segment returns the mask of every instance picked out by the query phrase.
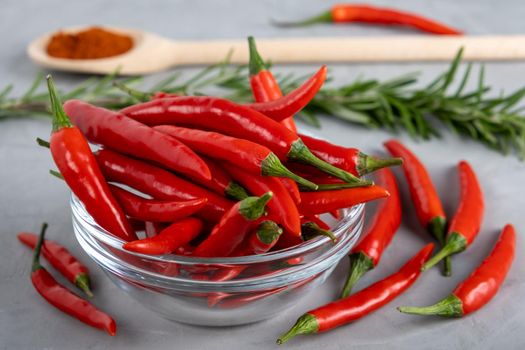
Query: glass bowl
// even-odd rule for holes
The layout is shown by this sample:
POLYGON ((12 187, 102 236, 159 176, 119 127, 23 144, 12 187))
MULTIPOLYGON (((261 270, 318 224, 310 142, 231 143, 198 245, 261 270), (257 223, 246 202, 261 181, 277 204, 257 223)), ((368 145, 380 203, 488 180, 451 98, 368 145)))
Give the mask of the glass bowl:
POLYGON ((212 326, 226 326, 246 324, 270 318, 292 307, 308 293, 321 285, 358 240, 363 226, 364 204, 342 210, 341 219, 333 223, 332 230, 337 238, 336 244, 326 237, 318 237, 291 248, 254 256, 223 258, 202 258, 174 255, 152 256, 129 252, 122 248, 123 241, 111 235, 97 224, 76 197, 72 195, 71 202, 74 233, 81 246, 115 284, 145 307, 168 319, 190 324, 212 326), (221 281, 217 276, 226 274, 232 279, 221 281))

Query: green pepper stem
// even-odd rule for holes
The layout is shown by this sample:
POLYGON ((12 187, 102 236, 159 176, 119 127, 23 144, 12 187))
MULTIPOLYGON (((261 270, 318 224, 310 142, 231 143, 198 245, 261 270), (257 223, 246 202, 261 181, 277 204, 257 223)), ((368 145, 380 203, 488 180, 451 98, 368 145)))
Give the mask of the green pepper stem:
POLYGON ((113 86, 114 86, 127 94, 141 102, 146 102, 150 100, 153 96, 153 94, 140 91, 132 88, 122 83, 117 81, 113 81, 113 86))
POLYGON ((323 229, 313 222, 306 222, 301 225, 301 230, 302 236, 305 241, 312 239, 319 236, 325 236, 329 238, 335 243, 337 242, 337 238, 333 232, 328 230, 323 229))
POLYGON ((239 212, 242 216, 248 220, 252 221, 257 219, 262 216, 265 212, 265 208, 266 204, 270 201, 273 196, 273 192, 268 192, 259 197, 248 197, 241 201, 240 200, 239 212))
POLYGON ((324 172, 331 175, 336 177, 346 182, 351 183, 357 183, 363 186, 368 186, 373 183, 370 181, 362 180, 357 177, 322 160, 316 157, 307 147, 302 141, 303 140, 298 139, 293 143, 287 156, 291 160, 311 165, 324 172))
POLYGON ((444 276, 449 277, 452 275, 452 256, 450 255, 446 257, 445 256, 444 261, 443 272, 444 276))
POLYGON ((42 147, 50 149, 50 145, 49 141, 44 140, 38 137, 36 139, 37 144, 42 147))
POLYGON ((371 258, 362 252, 354 253, 349 255, 350 265, 350 272, 345 283, 341 294, 341 298, 348 297, 351 293, 352 289, 362 276, 368 271, 374 268, 374 264, 371 258))
MULTIPOLYGON (((316 191, 324 191, 335 190, 346 189, 351 188, 362 187, 362 184, 358 183, 341 183, 339 184, 317 184, 318 187, 316 191)), ((301 191, 313 191, 308 189, 300 187, 301 191)))
POLYGON ((307 188, 311 190, 316 190, 318 185, 301 177, 295 174, 285 167, 274 153, 270 153, 261 163, 261 172, 263 176, 268 176, 285 177, 289 178, 293 180, 303 187, 307 188))
POLYGON ((292 328, 277 339, 277 344, 281 345, 297 335, 308 334, 316 333, 318 331, 319 327, 318 321, 314 315, 306 313, 300 317, 292 328))
POLYGON ((260 241, 265 244, 270 244, 277 240, 279 236, 283 233, 283 229, 277 225, 274 221, 267 220, 260 223, 256 231, 257 236, 260 241))
POLYGON ((463 312, 462 301, 457 297, 453 293, 451 295, 435 304, 430 306, 424 307, 398 307, 398 310, 403 313, 409 314, 420 315, 435 315, 445 317, 459 317, 463 316, 463 312))
POLYGON ((258 52, 256 46, 255 40, 253 36, 249 36, 248 38, 249 52, 249 72, 250 76, 252 76, 256 75, 260 72, 267 69, 267 68, 262 58, 258 52))
POLYGON ((82 273, 78 275, 77 276, 75 280, 75 285, 79 288, 90 298, 94 296, 90 288, 90 281, 89 277, 86 273, 82 273))
POLYGON ((360 176, 362 176, 380 169, 386 167, 396 166, 404 164, 402 158, 380 158, 371 156, 360 152, 358 156, 357 171, 360 176))
POLYGON ((65 112, 63 108, 51 75, 47 75, 46 79, 49 93, 51 107, 53 116, 52 127, 52 132, 55 132, 62 128, 72 127, 73 126, 71 122, 65 112))
POLYGON ((244 188, 239 184, 233 181, 231 181, 225 190, 225 195, 233 199, 238 200, 242 200, 248 197, 248 194, 244 188))
POLYGON ((445 234, 446 220, 445 218, 440 216, 435 216, 428 224, 428 230, 432 235, 440 244, 442 246, 444 246, 445 242, 445 234))
POLYGON ((439 252, 435 254, 432 258, 425 263, 421 269, 421 271, 425 271, 429 269, 446 257, 451 255, 456 254, 466 249, 467 243, 465 237, 458 233, 454 232, 449 235, 446 243, 439 252))
POLYGON ((48 224, 44 222, 42 225, 38 241, 35 247, 33 255, 32 270, 32 272, 34 272, 44 267, 40 264, 40 257, 42 246, 44 242, 45 234, 48 227, 48 224))
POLYGON ((300 21, 292 22, 277 21, 272 19, 271 22, 274 25, 280 27, 298 27, 307 26, 315 24, 325 23, 329 23, 333 22, 333 17, 331 11, 325 11, 320 14, 300 21))

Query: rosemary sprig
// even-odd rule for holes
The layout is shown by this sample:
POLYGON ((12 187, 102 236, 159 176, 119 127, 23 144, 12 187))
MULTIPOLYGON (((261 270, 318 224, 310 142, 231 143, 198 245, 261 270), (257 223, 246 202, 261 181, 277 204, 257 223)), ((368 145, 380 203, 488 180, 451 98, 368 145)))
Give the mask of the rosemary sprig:
MULTIPOLYGON (((429 84, 421 88, 414 87, 418 83, 417 74, 409 74, 385 81, 359 79, 346 85, 334 87, 326 85, 298 117, 307 123, 316 127, 320 126, 318 115, 330 116, 369 128, 381 127, 394 131, 405 130, 414 138, 429 139, 440 135, 435 122, 441 122, 453 133, 471 138, 505 154, 515 152, 521 159, 525 159, 525 117, 519 105, 525 95, 525 87, 508 95, 489 97, 490 87, 484 83, 484 66, 480 67, 477 88, 472 91, 465 91, 473 71, 473 66, 468 64, 462 76, 458 78, 458 69, 461 63, 462 50, 460 50, 447 70, 429 84), (460 85, 452 92, 451 87, 457 80, 460 85)), ((181 73, 177 72, 148 89, 142 88, 145 93, 160 91, 190 95, 199 95, 211 92, 238 102, 251 101, 251 92, 247 77, 247 67, 231 65, 227 57, 223 63, 207 67, 192 77, 182 80, 181 73)), ((101 78, 90 78, 71 91, 62 93, 63 99, 75 98, 108 108, 117 109, 137 102, 136 98, 126 94, 114 86, 117 72, 101 78)), ((47 94, 41 91, 42 75, 39 75, 26 93, 19 97, 11 97, 12 85, 7 85, 0 93, 0 119, 41 115, 49 115, 47 94)), ((287 92, 297 87, 306 77, 287 74, 278 78, 282 90, 287 92)), ((123 84, 136 87, 144 84, 141 76, 119 80, 123 84)))

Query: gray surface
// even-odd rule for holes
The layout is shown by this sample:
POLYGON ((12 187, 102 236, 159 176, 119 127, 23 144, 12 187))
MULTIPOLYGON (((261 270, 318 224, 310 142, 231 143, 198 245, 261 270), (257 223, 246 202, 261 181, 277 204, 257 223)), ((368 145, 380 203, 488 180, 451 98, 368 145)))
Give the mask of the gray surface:
MULTIPOLYGON (((0 292, 0 349, 103 349, 107 348, 124 349, 262 349, 271 348, 278 334, 289 327, 302 312, 331 300, 336 294, 348 267, 342 263, 323 288, 312 294, 291 311, 269 321, 242 327, 217 329, 195 327, 165 321, 131 300, 113 286, 81 251, 72 234, 68 204, 68 192, 63 184, 46 174, 52 163, 47 152, 34 145, 34 137, 48 135, 50 127, 48 120, 2 121, 0 125, 0 292), (50 223, 49 238, 57 238, 89 265, 92 271, 96 296, 94 303, 114 316, 118 324, 118 335, 112 338, 103 333, 85 326, 48 306, 34 291, 29 281, 30 253, 15 240, 15 233, 21 230, 37 230, 44 219, 50 223)), ((475 143, 450 136, 427 143, 414 143, 404 135, 398 136, 426 161, 449 214, 455 209, 458 187, 454 166, 459 159, 468 159, 479 174, 487 200, 487 212, 482 232, 473 248, 454 261, 454 277, 445 280, 436 269, 424 275, 410 291, 380 311, 356 323, 323 335, 299 338, 286 345, 290 349, 379 349, 387 347, 394 349, 522 349, 525 345, 525 305, 519 301, 525 292, 523 249, 525 240, 519 236, 518 256, 507 280, 496 299, 487 307, 466 319, 448 321, 399 315, 394 306, 407 304, 422 305, 431 303, 448 294, 488 253, 501 227, 507 222, 514 223, 518 231, 525 232, 525 191, 523 185, 525 165, 513 157, 503 157, 475 143)), ((315 35, 362 35, 395 33, 380 28, 350 27, 318 27, 305 30, 280 31, 269 26, 267 20, 272 13, 283 18, 302 17, 325 7, 327 2, 299 1, 154 1, 135 4, 125 1, 39 1, 3 0, 0 13, 0 37, 2 44, 0 59, 0 85, 14 81, 17 92, 26 87, 38 70, 25 58, 24 47, 36 35, 62 26, 97 23, 137 27, 175 38, 219 38, 242 37, 251 34, 260 37, 315 35)), ((459 26, 474 34, 523 33, 524 1, 424 1, 412 0, 395 2, 398 6, 420 12, 459 26)), ((417 224, 403 185, 405 204, 405 220, 390 249, 386 252, 381 265, 361 281, 360 288, 391 273, 429 239, 417 224)), ((410 71, 421 70, 428 79, 443 70, 444 64, 370 65, 330 66, 339 81, 349 81, 360 75, 384 79, 410 71)), ((324 120, 321 135, 341 144, 358 146, 370 152, 381 152, 380 144, 391 136, 381 131, 367 131, 332 120, 324 120)), ((525 63, 489 63, 487 67, 487 80, 497 91, 514 89, 524 84, 525 63)), ((57 83, 61 86, 80 81, 81 77, 56 74, 57 83)), ((295 72, 311 72, 314 66, 292 67, 295 72)))

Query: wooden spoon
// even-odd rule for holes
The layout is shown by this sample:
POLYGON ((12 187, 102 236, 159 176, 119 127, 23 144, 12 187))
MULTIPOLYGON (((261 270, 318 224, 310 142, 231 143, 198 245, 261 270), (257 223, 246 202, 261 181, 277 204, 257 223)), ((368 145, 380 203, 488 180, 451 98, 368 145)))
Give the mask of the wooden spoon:
MULTIPOLYGON (((438 36, 414 35, 410 36, 367 37, 263 39, 257 40, 257 46, 263 57, 275 63, 381 62, 394 61, 450 61, 461 47, 465 47, 464 60, 508 60, 525 59, 525 36, 520 35, 508 36, 438 36)), ((46 51, 46 46, 52 34, 46 34, 32 41, 27 48, 28 55, 36 63, 44 67, 59 70, 75 72, 107 74, 113 72, 120 66, 120 74, 127 75, 154 73, 174 66, 187 65, 206 65, 221 62, 232 49, 231 63, 247 64, 249 56, 246 40, 202 41, 174 41, 145 31, 112 27, 106 27, 108 30, 129 35, 134 39, 134 47, 126 53, 109 58, 77 60, 50 57, 46 51)), ((78 32, 87 28, 66 28, 65 32, 78 32)))

